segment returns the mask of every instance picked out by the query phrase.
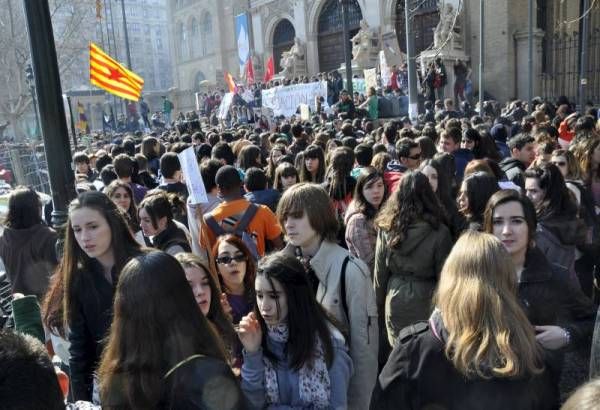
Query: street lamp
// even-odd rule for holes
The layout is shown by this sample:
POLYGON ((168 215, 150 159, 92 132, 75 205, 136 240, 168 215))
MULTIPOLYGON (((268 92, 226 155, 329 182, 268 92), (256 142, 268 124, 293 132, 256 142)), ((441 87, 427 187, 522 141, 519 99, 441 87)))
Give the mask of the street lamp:
POLYGON ((349 27, 348 4, 348 0, 338 0, 341 7, 342 16, 343 34, 343 40, 346 72, 347 90, 350 96, 354 95, 353 94, 352 71, 351 61, 352 57, 350 43, 349 27))
POLYGON ((53 205, 52 220, 53 226, 58 227, 64 225, 67 220, 67 206, 70 200, 76 196, 68 132, 61 88, 58 64, 48 0, 23 0, 30 44, 33 78, 35 82, 39 107, 41 130, 46 153, 53 205))
POLYGON ((26 82, 30 92, 34 109, 35 119, 35 131, 34 133, 36 138, 40 138, 40 128, 39 121, 36 95, 35 86, 35 81, 33 71, 31 64, 27 64, 25 71, 25 76, 26 82))

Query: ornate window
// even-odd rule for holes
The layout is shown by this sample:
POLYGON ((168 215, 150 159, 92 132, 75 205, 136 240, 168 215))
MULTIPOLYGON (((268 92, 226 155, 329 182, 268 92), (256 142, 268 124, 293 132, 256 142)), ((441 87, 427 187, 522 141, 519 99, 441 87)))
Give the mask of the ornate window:
MULTIPOLYGON (((341 8, 339 0, 328 0, 328 2, 324 5, 318 20, 318 27, 319 71, 328 71, 339 68, 340 64, 344 62, 343 31, 343 26, 341 8)), ((362 18, 362 13, 359 5, 356 0, 350 0, 348 11, 350 35, 346 41, 350 42, 350 39, 357 33, 360 28, 360 22, 362 18)))
POLYGON ((207 12, 204 16, 201 23, 201 54, 202 56, 213 53, 214 48, 214 40, 212 20, 211 14, 207 12))
POLYGON ((200 53, 200 45, 201 41, 198 21, 194 18, 193 18, 190 25, 190 38, 189 38, 191 54, 192 58, 198 57, 200 53))
MULTIPOLYGON (((434 39, 434 31, 440 20, 438 6, 436 0, 412 0, 412 7, 415 8, 412 24, 412 31, 414 35, 415 52, 417 55, 424 50, 433 45, 434 39)), ((406 52, 405 0, 397 0, 396 9, 396 21, 395 28, 400 50, 404 53, 406 52)))

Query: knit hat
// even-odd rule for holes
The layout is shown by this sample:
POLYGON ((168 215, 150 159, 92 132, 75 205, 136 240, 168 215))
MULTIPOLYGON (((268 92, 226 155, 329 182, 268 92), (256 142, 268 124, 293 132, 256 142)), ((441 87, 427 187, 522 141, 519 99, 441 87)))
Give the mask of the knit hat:
POLYGON ((490 133, 492 137, 495 141, 506 142, 507 136, 507 132, 505 126, 501 124, 495 124, 491 129, 490 133))

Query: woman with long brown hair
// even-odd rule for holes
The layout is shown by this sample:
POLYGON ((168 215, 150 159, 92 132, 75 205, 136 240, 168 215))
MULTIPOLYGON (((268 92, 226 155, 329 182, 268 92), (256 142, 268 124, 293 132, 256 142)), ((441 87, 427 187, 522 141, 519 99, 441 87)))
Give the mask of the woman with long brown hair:
POLYGON ((231 322, 230 307, 225 293, 222 293, 216 274, 203 262, 201 258, 191 253, 179 253, 175 257, 184 269, 186 278, 193 292, 196 301, 201 311, 215 331, 221 337, 229 355, 228 360, 231 360, 232 367, 240 367, 241 351, 240 344, 231 322))
POLYGON ((123 267, 131 258, 138 255, 143 251, 133 237, 123 216, 114 203, 104 194, 89 190, 70 203, 63 257, 57 272, 61 279, 53 281, 53 287, 50 292, 62 292, 63 321, 68 331, 71 378, 73 399, 91 401, 92 396, 93 376, 103 348, 103 340, 111 323, 114 288, 123 267))
POLYGON ((458 241, 444 264, 434 299, 435 309, 428 322, 420 322, 402 331, 399 340, 379 378, 371 405, 372 409, 402 408, 407 409, 439 408, 484 409, 551 409, 556 407, 557 399, 550 374, 545 371, 541 348, 536 342, 534 329, 519 305, 517 297, 517 281, 513 265, 502 243, 491 235, 468 230, 458 241))
POLYGON ((224 350, 221 342, 198 307, 182 267, 172 256, 160 251, 154 251, 133 259, 124 267, 115 292, 114 317, 99 370, 100 390, 100 399, 103 409, 165 409, 169 408, 202 409, 243 409, 243 399, 239 386, 226 362, 224 350))
POLYGON ((376 246, 374 268, 374 286, 379 315, 387 330, 386 338, 390 345, 382 341, 380 349, 385 352, 395 345, 401 330, 415 321, 426 319, 430 313, 431 300, 442 266, 452 246, 452 238, 449 230, 445 224, 445 217, 439 200, 435 194, 427 177, 419 172, 409 172, 403 176, 397 191, 392 194, 375 219, 375 223, 379 229, 376 246))

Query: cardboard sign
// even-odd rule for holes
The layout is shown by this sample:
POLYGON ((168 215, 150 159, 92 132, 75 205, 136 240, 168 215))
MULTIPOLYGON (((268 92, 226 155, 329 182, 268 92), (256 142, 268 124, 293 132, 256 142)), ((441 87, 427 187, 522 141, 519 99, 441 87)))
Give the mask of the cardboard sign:
POLYGON ((192 146, 179 153, 178 156, 181 166, 181 168, 189 194, 190 202, 192 204, 208 203, 206 191, 196 158, 194 147, 192 146))

